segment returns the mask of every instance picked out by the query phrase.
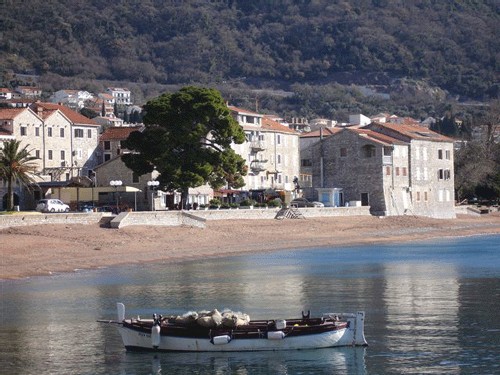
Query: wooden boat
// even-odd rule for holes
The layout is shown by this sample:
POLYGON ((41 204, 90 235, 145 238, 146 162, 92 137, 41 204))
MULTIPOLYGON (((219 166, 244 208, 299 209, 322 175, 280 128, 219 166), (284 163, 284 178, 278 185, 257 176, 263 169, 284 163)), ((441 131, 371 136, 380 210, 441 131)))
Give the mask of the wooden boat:
POLYGON ((125 320, 125 306, 121 303, 117 303, 118 321, 98 321, 116 324, 126 349, 131 351, 136 350, 199 352, 252 351, 269 351, 303 349, 311 349, 344 346, 367 346, 364 334, 364 312, 348 313, 327 313, 317 318, 311 318, 310 313, 306 314, 302 313, 302 318, 282 320, 263 320, 249 321, 239 325, 234 318, 232 328, 224 324, 214 324, 207 326, 203 326, 193 320, 189 321, 179 321, 178 317, 164 317, 154 314, 152 319, 131 318, 125 320))

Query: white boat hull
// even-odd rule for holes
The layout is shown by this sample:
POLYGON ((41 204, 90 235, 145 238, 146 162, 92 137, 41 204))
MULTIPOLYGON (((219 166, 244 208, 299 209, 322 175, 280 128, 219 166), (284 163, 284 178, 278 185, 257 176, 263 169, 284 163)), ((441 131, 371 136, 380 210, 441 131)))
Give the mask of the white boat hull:
POLYGON ((249 339, 241 338, 215 341, 209 338, 196 338, 161 335, 157 343, 157 337, 152 337, 151 333, 131 329, 122 325, 117 326, 126 350, 147 350, 170 351, 201 352, 259 351, 299 350, 346 346, 367 346, 364 334, 364 312, 359 312, 355 314, 344 314, 350 323, 347 328, 318 333, 272 339, 268 338, 253 338, 249 339))
POLYGON ((292 337, 274 340, 265 338, 259 339, 235 339, 223 344, 217 345, 212 343, 210 339, 176 337, 168 336, 161 336, 157 350, 153 348, 151 334, 140 332, 122 326, 118 328, 125 346, 129 350, 145 350, 207 352, 246 351, 266 351, 289 350, 324 348, 338 346, 345 346, 352 345, 352 334, 350 334, 348 328, 324 333, 292 337))

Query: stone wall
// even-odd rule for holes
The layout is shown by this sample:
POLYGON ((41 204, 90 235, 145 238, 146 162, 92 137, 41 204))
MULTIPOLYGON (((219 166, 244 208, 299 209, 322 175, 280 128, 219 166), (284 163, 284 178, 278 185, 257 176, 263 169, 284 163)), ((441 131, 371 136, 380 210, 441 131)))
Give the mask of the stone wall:
POLYGON ((155 226, 184 226, 204 227, 206 220, 190 213, 183 211, 157 211, 153 212, 149 211, 143 212, 125 212, 121 213, 110 222, 112 228, 122 228, 128 226, 138 225, 155 226))
POLYGON ((86 225, 99 223, 104 216, 109 216, 109 213, 51 213, 49 214, 24 214, 0 215, 0 229, 18 226, 28 226, 48 224, 82 224, 86 225))
MULTIPOLYGON (((121 228, 135 225, 158 226, 181 226, 204 227, 207 220, 270 220, 275 218, 280 209, 276 208, 268 209, 253 208, 255 209, 234 209, 179 211, 164 211, 124 212, 119 214, 110 221, 111 228, 121 228)), ((63 213, 37 214, 0 215, 0 229, 18 226, 52 224, 95 224, 100 222, 105 216, 112 217, 111 213, 63 213)), ((370 216, 370 206, 361 206, 359 207, 348 207, 302 208, 298 209, 304 218, 327 217, 370 216)))

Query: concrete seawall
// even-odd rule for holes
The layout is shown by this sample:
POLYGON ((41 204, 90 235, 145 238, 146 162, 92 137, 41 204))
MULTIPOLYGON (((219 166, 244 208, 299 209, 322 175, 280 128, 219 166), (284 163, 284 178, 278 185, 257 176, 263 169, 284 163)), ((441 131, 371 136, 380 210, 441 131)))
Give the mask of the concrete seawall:
MULTIPOLYGON (((209 210, 177 211, 158 211, 124 212, 114 216, 109 213, 59 213, 41 214, 37 213, 6 215, 0 215, 0 229, 11 227, 50 224, 96 224, 105 219, 109 219, 111 228, 121 228, 135 225, 158 226, 190 226, 204 228, 207 220, 244 220, 275 219, 280 209, 278 208, 256 208, 252 209, 231 209, 209 210)), ((369 207, 361 207, 317 208, 302 208, 298 210, 305 219, 316 217, 327 217, 370 216, 369 207)))
POLYGON ((18 213, 20 214, 6 215, 0 215, 0 229, 18 226, 28 226, 48 224, 82 224, 86 225, 91 224, 97 224, 102 220, 104 216, 111 216, 107 213, 56 213, 44 214, 32 213, 26 214, 18 213))

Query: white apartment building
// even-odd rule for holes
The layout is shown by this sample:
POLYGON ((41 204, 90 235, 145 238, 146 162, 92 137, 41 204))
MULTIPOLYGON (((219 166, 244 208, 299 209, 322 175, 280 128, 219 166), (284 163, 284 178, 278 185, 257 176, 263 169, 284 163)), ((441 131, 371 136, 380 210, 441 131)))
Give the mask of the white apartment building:
POLYGON ((232 148, 247 161, 248 173, 245 177, 245 190, 251 191, 271 189, 290 191, 294 190, 294 178, 299 176, 299 134, 293 130, 274 121, 260 114, 232 106, 228 106, 234 117, 243 128, 246 135, 246 141, 242 144, 232 144, 232 148))
POLYGON ((132 104, 131 97, 131 93, 128 89, 124 88, 114 87, 109 87, 106 92, 111 95, 112 95, 117 105, 130 105, 132 104))
POLYGON ((92 99, 93 95, 87 91, 79 90, 58 90, 51 96, 50 101, 57 104, 62 104, 74 110, 78 110, 84 107, 86 101, 92 99))

